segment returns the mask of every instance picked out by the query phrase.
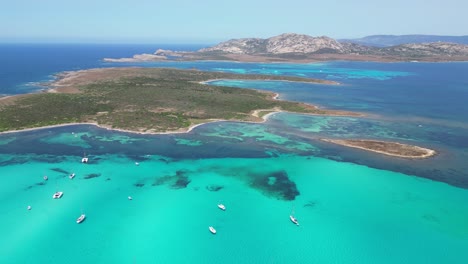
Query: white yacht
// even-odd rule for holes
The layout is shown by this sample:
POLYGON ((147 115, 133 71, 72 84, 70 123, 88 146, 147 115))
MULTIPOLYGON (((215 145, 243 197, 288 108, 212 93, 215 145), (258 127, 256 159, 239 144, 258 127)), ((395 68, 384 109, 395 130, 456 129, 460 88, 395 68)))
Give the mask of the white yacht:
POLYGON ((69 175, 69 178, 72 179, 75 177, 75 173, 73 173, 69 175))
POLYGON ((63 193, 64 192, 55 192, 53 195, 53 199, 58 199, 62 197, 63 193))
POLYGON ((85 214, 81 214, 80 216, 76 221, 77 224, 79 224, 85 220, 86 215, 85 214))
POLYGON ((28 204, 27 210, 31 210, 33 208, 29 205, 28 204))
POLYGON ((134 163, 136 164, 134 165, 139 166, 139 163, 137 162, 134 163))
POLYGON ((130 196, 128 196, 128 200, 131 200, 134 199, 130 196))
POLYGON ((220 203, 220 204, 217 205, 219 209, 220 209, 224 211, 226 210, 226 209, 225 205, 220 203))
POLYGON ((216 230, 213 226, 209 226, 209 229, 212 234, 216 234, 217 231, 216 230))
POLYGON ((299 225, 298 220, 292 215, 290 215, 290 219, 294 224, 299 225))
POLYGON ((48 176, 43 176, 44 181, 45 180, 48 180, 48 176))
POLYGON ((81 162, 84 163, 88 163, 88 158, 87 157, 83 157, 81 162))

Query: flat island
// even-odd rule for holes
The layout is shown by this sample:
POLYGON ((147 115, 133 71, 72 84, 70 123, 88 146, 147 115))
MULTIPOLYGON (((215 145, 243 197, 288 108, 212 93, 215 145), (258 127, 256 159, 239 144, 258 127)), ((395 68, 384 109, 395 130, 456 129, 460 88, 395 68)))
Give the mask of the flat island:
POLYGON ((70 124, 94 124, 106 128, 141 133, 185 132, 199 124, 221 120, 259 122, 263 121, 266 115, 273 112, 282 111, 308 114, 323 115, 358 116, 361 114, 344 111, 323 110, 309 104, 277 100, 274 93, 250 89, 244 89, 207 85, 202 82, 215 79, 276 80, 317 83, 333 85, 338 84, 331 81, 293 77, 257 75, 244 75, 214 72, 203 72, 195 69, 189 70, 150 68, 104 68, 62 73, 58 80, 51 84, 52 89, 47 92, 7 97, 0 101, 0 132, 11 131, 70 124))
POLYGON ((429 149, 395 142, 379 141, 375 140, 337 139, 322 139, 322 141, 328 142, 344 146, 356 148, 379 153, 387 155, 405 158, 426 158, 435 155, 436 151, 429 149))

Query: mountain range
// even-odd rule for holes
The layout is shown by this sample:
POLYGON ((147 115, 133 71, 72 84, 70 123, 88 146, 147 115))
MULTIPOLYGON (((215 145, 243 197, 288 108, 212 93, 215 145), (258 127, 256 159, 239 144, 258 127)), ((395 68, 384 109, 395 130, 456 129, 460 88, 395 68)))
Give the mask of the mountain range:
POLYGON ((285 33, 280 35, 268 38, 248 38, 232 39, 207 48, 201 49, 195 52, 182 52, 159 49, 152 54, 137 54, 133 58, 105 59, 107 61, 122 62, 137 61, 170 60, 223 60, 269 62, 304 62, 338 60, 383 61, 468 61, 468 45, 463 43, 465 37, 432 36, 424 35, 392 36, 384 35, 380 36, 373 36, 352 40, 338 40, 325 36, 314 37, 308 35, 292 33, 285 33), (441 41, 442 40, 456 40, 460 43, 441 41), (424 42, 424 40, 439 40, 435 42, 424 42), (372 43, 372 45, 365 45, 361 43, 372 43), (400 43, 394 46, 390 43, 400 43), (405 41, 413 41, 408 43, 405 41))
POLYGON ((339 41, 325 36, 315 37, 307 35, 291 33, 287 33, 265 39, 259 38, 250 38, 234 39, 222 42, 212 47, 202 49, 197 52, 204 54, 227 54, 247 55, 264 56, 297 57, 317 58, 322 57, 327 54, 331 57, 350 56, 370 56, 393 60, 466 60, 468 57, 468 45, 448 42, 410 43, 391 46, 380 47, 365 45, 350 41, 339 41))
POLYGON ((369 46, 384 47, 413 43, 420 43, 443 42, 447 42, 461 44, 468 44, 468 36, 450 36, 428 35, 372 35, 361 38, 351 39, 341 39, 337 41, 344 42, 348 42, 360 44, 369 46))

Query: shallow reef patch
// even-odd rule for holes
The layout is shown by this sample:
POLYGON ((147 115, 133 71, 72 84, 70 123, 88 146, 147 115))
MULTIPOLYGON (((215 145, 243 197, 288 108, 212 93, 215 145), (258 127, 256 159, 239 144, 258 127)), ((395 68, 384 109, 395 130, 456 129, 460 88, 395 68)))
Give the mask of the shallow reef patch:
POLYGON ((287 172, 283 170, 267 173, 261 174, 257 172, 255 173, 250 173, 249 175, 251 178, 250 186, 261 191, 266 195, 274 197, 281 200, 294 200, 296 196, 300 194, 295 183, 289 179, 287 172))
POLYGON ((90 174, 89 174, 85 176, 84 175, 84 179, 90 179, 99 177, 102 175, 99 173, 92 173, 90 174))
POLYGON ((212 185, 207 185, 206 188, 208 191, 216 192, 224 188, 225 187, 221 185, 211 184, 212 185))

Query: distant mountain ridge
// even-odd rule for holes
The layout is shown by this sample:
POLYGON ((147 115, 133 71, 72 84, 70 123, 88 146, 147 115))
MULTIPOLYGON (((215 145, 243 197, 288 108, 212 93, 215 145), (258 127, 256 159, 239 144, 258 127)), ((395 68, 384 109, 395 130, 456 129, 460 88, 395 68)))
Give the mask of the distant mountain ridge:
POLYGON ((154 54, 138 54, 130 58, 105 58, 104 61, 115 62, 121 62, 167 60, 225 60, 259 62, 305 62, 339 60, 364 61, 384 61, 388 62, 399 61, 468 61, 468 45, 464 44, 445 42, 408 43, 382 47, 360 44, 353 41, 338 41, 332 38, 325 36, 314 37, 309 35, 290 33, 285 33, 280 35, 267 38, 248 38, 232 39, 207 48, 204 48, 194 52, 182 52, 158 49, 154 54))
POLYGON ((373 35, 355 39, 341 39, 337 41, 342 42, 349 42, 363 45, 379 47, 383 47, 394 46, 403 44, 418 43, 445 42, 455 43, 460 44, 464 44, 468 45, 468 35, 464 36, 450 36, 428 35, 419 35, 373 35))
POLYGON ((380 56, 406 57, 410 58, 434 56, 468 56, 468 45, 444 42, 420 43, 412 43, 386 47, 367 46, 352 42, 339 41, 325 36, 316 37, 300 34, 290 33, 286 33, 266 39, 256 38, 250 38, 232 39, 218 44, 212 47, 202 49, 197 52, 208 54, 219 53, 230 54, 259 55, 264 56, 292 54, 304 54, 308 55, 319 54, 363 55, 380 56))

